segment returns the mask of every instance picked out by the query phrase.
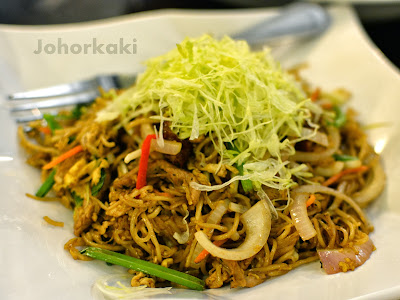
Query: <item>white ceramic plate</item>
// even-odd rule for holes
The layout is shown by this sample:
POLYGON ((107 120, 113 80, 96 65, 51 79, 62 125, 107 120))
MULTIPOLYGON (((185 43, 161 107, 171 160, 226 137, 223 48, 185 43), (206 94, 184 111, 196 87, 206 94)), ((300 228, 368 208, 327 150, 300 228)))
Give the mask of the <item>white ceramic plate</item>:
MULTIPOLYGON (((334 22, 326 34, 311 41, 283 46, 274 50, 276 57, 281 60, 284 66, 291 66, 300 62, 308 62, 310 67, 304 74, 314 84, 325 89, 344 87, 353 93, 352 105, 359 111, 361 120, 366 123, 387 122, 388 126, 370 131, 370 140, 377 151, 382 153, 388 179, 387 187, 384 193, 367 211, 376 228, 371 237, 377 249, 363 266, 352 272, 327 276, 321 269, 319 263, 313 263, 299 268, 281 277, 269 280, 253 289, 215 291, 212 295, 194 292, 176 294, 169 297, 192 298, 220 298, 239 299, 246 297, 253 299, 400 299, 400 207, 398 183, 400 178, 400 131, 398 113, 400 106, 400 76, 398 71, 366 37, 351 9, 345 6, 329 8, 334 22)), ((271 10, 258 9, 245 11, 166 11, 145 13, 98 22, 61 26, 26 27, 0 25, 0 87, 3 95, 8 92, 74 80, 105 72, 135 72, 143 69, 140 62, 149 57, 158 55, 170 49, 187 35, 194 37, 206 32, 219 35, 232 33, 271 15, 271 10), (70 45, 77 43, 90 43, 94 37, 98 43, 116 43, 122 37, 127 44, 136 38, 137 54, 34 54, 39 39, 47 43, 57 43, 58 39, 70 45)), ((121 271, 100 262, 88 262, 74 261, 63 248, 64 243, 72 237, 72 213, 57 203, 45 203, 32 200, 23 196, 27 192, 34 192, 40 184, 39 172, 25 165, 23 152, 19 150, 16 135, 16 126, 9 116, 2 98, 0 105, 0 184, 1 195, 0 216, 0 299, 92 299, 91 288, 95 280, 103 275, 121 271), (43 221, 45 215, 66 223, 63 228, 52 227, 43 221)))

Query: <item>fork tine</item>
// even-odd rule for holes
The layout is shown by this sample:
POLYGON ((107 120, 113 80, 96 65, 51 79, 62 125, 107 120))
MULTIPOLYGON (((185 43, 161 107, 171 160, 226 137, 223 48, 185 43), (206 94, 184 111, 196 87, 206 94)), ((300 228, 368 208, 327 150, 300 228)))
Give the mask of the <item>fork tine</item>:
POLYGON ((40 98, 47 98, 68 95, 79 93, 92 89, 96 89, 98 84, 95 78, 90 80, 87 80, 74 82, 70 83, 57 85, 49 87, 27 91, 25 92, 20 92, 8 95, 8 100, 28 100, 40 98))
POLYGON ((28 110, 37 109, 57 107, 72 105, 88 103, 92 102, 99 95, 99 91, 89 91, 89 92, 78 94, 60 97, 55 97, 51 99, 31 102, 22 104, 14 105, 10 107, 10 112, 15 112, 28 110))

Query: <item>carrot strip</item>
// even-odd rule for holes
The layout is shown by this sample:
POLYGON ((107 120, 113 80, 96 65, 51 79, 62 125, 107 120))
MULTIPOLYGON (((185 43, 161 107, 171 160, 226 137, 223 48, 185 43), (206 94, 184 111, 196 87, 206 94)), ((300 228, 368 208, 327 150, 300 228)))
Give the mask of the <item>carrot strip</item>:
POLYGON ((151 134, 146 136, 145 140, 143 141, 142 148, 141 147, 142 152, 140 157, 138 173, 136 185, 136 188, 139 189, 145 186, 146 184, 147 171, 149 154, 150 154, 151 141, 156 138, 156 134, 151 134))
POLYGON ((63 161, 72 156, 82 151, 83 151, 83 147, 80 145, 78 145, 57 157, 51 161, 47 164, 42 167, 42 169, 46 170, 52 168, 63 161))
POLYGON ((356 168, 346 169, 334 175, 325 181, 322 185, 327 186, 328 186, 334 183, 340 179, 342 177, 346 175, 351 174, 362 172, 366 172, 364 171, 368 170, 368 166, 363 165, 361 166, 356 168))
MULTIPOLYGON (((203 249, 200 253, 195 259, 194 261, 195 263, 199 263, 209 255, 209 252, 205 249, 203 249)), ((228 239, 223 239, 225 240, 216 240, 212 243, 218 247, 224 244, 228 239)))
POLYGON ((316 88, 312 93, 310 96, 311 101, 314 102, 320 97, 320 88, 316 88))
POLYGON ((166 197, 171 198, 175 197, 170 193, 166 192, 163 192, 155 191, 155 194, 159 196, 163 196, 166 197))
POLYGON ((312 193, 306 202, 306 207, 308 207, 314 203, 316 199, 316 196, 313 194, 312 193))
POLYGON ((51 129, 47 126, 45 127, 39 127, 39 131, 47 135, 50 135, 51 133, 51 129))
POLYGON ((329 110, 333 108, 333 104, 330 102, 325 102, 327 103, 322 103, 320 106, 324 109, 329 110))

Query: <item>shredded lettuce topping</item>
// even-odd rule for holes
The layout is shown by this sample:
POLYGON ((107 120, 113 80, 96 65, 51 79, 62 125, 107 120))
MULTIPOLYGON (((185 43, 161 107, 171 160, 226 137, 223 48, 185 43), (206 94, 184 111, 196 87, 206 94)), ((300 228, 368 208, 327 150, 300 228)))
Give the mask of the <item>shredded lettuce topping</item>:
POLYGON ((164 121, 168 121, 172 130, 182 139, 195 139, 202 135, 212 136, 215 146, 222 158, 220 164, 243 165, 243 174, 239 179, 245 178, 251 180, 255 188, 260 189, 262 184, 279 189, 285 189, 294 185, 293 176, 307 177, 306 166, 292 164, 281 158, 294 154, 294 140, 299 141, 304 122, 311 124, 308 100, 296 81, 287 73, 283 71, 279 63, 274 61, 268 49, 253 53, 245 41, 236 41, 228 37, 217 40, 208 35, 204 35, 196 39, 187 38, 168 53, 146 61, 146 71, 139 76, 135 85, 116 97, 107 107, 98 114, 97 121, 105 121, 119 118, 121 125, 142 114, 151 113, 161 121, 161 128, 164 121))

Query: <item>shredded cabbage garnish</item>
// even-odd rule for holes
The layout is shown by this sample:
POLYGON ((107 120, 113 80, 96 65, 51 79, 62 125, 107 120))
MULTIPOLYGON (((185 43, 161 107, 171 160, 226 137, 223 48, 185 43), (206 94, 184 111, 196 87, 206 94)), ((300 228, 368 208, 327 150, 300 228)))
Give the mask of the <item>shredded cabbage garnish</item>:
POLYGON ((294 185, 292 178, 298 174, 304 175, 305 166, 293 168, 281 159, 283 155, 287 156, 295 153, 294 144, 288 137, 300 139, 304 122, 311 123, 310 103, 296 81, 273 60, 268 49, 253 53, 245 41, 235 41, 228 37, 217 40, 208 35, 204 35, 196 39, 187 38, 174 49, 165 54, 147 61, 147 70, 138 77, 137 84, 118 96, 103 110, 97 115, 97 121, 112 120, 119 117, 122 125, 142 114, 152 112, 162 122, 168 121, 172 130, 182 139, 195 139, 202 135, 212 136, 215 146, 222 158, 221 163, 234 164, 244 164, 244 175, 253 181, 255 188, 259 190, 263 184, 278 189, 285 189, 294 185), (226 148, 227 143, 231 143, 238 151, 234 153, 226 148))

